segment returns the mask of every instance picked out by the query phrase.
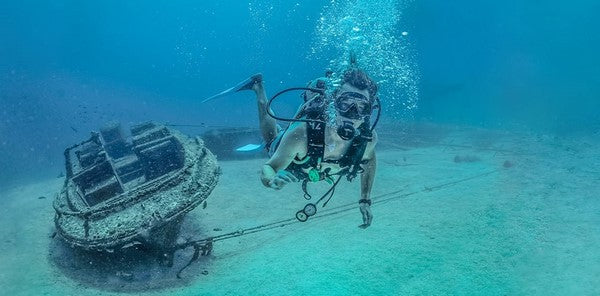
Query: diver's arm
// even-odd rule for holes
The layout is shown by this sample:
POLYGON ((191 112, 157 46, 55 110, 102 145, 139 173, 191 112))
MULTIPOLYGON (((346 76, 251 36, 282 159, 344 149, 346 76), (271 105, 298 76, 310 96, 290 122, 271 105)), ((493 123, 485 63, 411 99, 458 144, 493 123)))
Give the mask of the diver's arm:
POLYGON ((375 131, 373 131, 372 141, 368 143, 362 160, 368 161, 363 167, 364 171, 361 175, 361 199, 370 200, 370 194, 372 187, 373 182, 376 169, 376 159, 375 148, 377 141, 377 135, 375 131))
POLYGON ((374 132, 372 142, 369 143, 365 152, 363 159, 368 161, 363 167, 364 171, 361 175, 361 196, 359 202, 359 207, 361 212, 363 216, 363 224, 358 227, 367 228, 371 224, 373 216, 370 209, 371 202, 370 195, 375 175, 376 169, 376 162, 375 145, 377 141, 377 136, 374 132))
POLYGON ((364 171, 361 175, 361 200, 370 200, 370 193, 371 191, 376 169, 376 156, 374 150, 372 150, 372 155, 368 159, 368 163, 363 166, 364 171))
POLYGON ((267 187, 279 189, 289 182, 297 180, 292 174, 284 174, 283 170, 289 166, 298 153, 302 151, 306 145, 305 124, 301 124, 295 123, 286 131, 280 143, 273 156, 263 165, 261 173, 261 182, 267 187), (281 171, 283 172, 279 175, 277 174, 281 171))

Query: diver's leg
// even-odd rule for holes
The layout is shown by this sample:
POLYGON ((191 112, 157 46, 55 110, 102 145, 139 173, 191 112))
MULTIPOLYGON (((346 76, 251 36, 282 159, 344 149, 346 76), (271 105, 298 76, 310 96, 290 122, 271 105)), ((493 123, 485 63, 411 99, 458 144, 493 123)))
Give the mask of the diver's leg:
POLYGON ((274 140, 277 135, 278 131, 276 120, 267 114, 267 107, 268 101, 262 80, 262 79, 256 81, 252 87, 256 94, 257 100, 259 120, 259 124, 262 136, 265 143, 270 143, 274 140))

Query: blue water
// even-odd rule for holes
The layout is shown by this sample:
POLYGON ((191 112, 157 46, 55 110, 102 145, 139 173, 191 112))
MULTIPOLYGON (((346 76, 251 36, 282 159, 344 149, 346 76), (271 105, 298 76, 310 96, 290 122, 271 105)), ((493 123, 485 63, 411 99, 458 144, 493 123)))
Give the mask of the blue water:
MULTIPOLYGON (((237 294, 241 295, 320 294, 358 295, 451 294, 510 295, 515 294, 598 295, 600 210, 597 202, 600 130, 600 2, 587 0, 563 1, 322 0, 170 1, 23 1, 0 1, 0 253, 0 285, 7 294, 21 295, 94 293, 150 289, 155 295, 237 294), (358 209, 322 222, 301 224, 216 244, 214 253, 191 266, 181 281, 140 265, 139 277, 161 278, 156 282, 117 283, 110 267, 106 274, 85 257, 65 258, 51 248, 60 240, 52 235, 52 197, 60 188, 65 170, 63 150, 89 138, 90 132, 113 120, 129 125, 149 120, 202 127, 180 127, 180 131, 194 136, 214 127, 257 127, 256 99, 247 91, 206 103, 200 102, 257 72, 263 73, 268 94, 293 86, 303 86, 329 68, 339 74, 347 65, 351 51, 357 54, 358 64, 378 82, 383 111, 379 134, 377 175, 373 189, 373 225, 365 230, 355 227, 362 221, 358 209), (414 127, 420 134, 402 138, 397 132, 414 127)), ((263 158, 244 161, 219 161, 224 173, 204 210, 193 210, 185 221, 207 233, 233 232, 257 224, 290 218, 305 202, 298 188, 289 186, 280 192, 263 188, 257 177, 263 158)), ((329 208, 355 203, 360 181, 339 186, 329 208)), ((294 94, 283 96, 274 107, 279 115, 292 115, 302 99, 294 94)), ((189 249, 178 261, 192 256, 189 249)), ((112 265, 100 257, 101 265, 112 265)))
MULTIPOLYGON (((63 169, 63 149, 86 138, 90 131, 110 120, 132 123, 148 120, 235 126, 256 126, 255 104, 251 96, 241 94, 213 103, 201 105, 198 100, 216 93, 255 72, 264 73, 269 94, 286 87, 302 85, 328 68, 340 68, 351 50, 358 52, 360 62, 380 83, 386 121, 416 120, 562 134, 596 131, 600 124, 600 60, 597 55, 600 50, 600 24, 595 15, 600 8, 598 1, 509 1, 493 2, 471 1, 282 1, 178 1, 171 3, 155 1, 109 1, 93 2, 71 1, 3 1, 0 8, 0 187, 58 175, 63 169)), ((291 97, 280 107, 283 112, 293 110, 298 102, 291 97)))
POLYGON ((596 16, 600 3, 593 1, 576 1, 567 3, 560 1, 507 1, 493 2, 471 1, 450 2, 446 1, 416 1, 411 13, 411 21, 418 39, 419 65, 423 77, 420 114, 435 120, 448 120, 490 125, 518 124, 523 128, 563 133, 583 130, 590 131, 597 130, 599 121, 600 63, 598 56, 600 45, 600 22, 596 16))

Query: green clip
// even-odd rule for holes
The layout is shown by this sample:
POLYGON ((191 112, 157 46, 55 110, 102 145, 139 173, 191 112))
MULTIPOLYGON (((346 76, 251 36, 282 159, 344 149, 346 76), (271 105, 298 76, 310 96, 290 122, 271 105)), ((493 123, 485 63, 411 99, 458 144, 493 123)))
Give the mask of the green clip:
POLYGON ((314 168, 311 168, 308 172, 308 179, 312 182, 318 182, 320 179, 320 174, 318 170, 314 168))

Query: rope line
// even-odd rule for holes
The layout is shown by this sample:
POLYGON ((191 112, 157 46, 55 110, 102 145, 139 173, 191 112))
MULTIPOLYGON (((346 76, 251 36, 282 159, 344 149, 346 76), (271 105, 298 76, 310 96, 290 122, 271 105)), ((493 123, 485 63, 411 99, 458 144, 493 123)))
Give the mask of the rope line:
MULTIPOLYGON (((189 262, 178 271, 177 278, 181 278, 181 273, 195 261, 199 258, 199 255, 208 255, 212 250, 212 244, 215 242, 234 238, 295 224, 301 222, 294 218, 290 218, 282 220, 239 230, 224 234, 196 240, 192 240, 174 247, 174 251, 190 247, 194 247, 194 253, 189 262)), ((397 190, 379 195, 372 198, 372 204, 381 204, 389 202, 396 199, 405 198, 419 193, 436 191, 462 183, 481 178, 500 171, 500 169, 495 169, 477 175, 428 187, 403 194, 399 194, 404 190, 397 190)), ((329 217, 355 209, 355 203, 350 203, 346 204, 324 210, 322 214, 311 217, 311 220, 329 217)))
MULTIPOLYGON (((177 245, 175 249, 183 249, 195 245, 210 242, 214 242, 233 238, 255 233, 286 226, 301 222, 294 218, 289 218, 278 221, 256 226, 206 238, 190 241, 177 245)), ((420 193, 437 191, 444 188, 449 187, 472 180, 484 177, 500 171, 498 168, 487 172, 458 180, 444 183, 418 190, 402 194, 398 194, 404 190, 398 190, 378 195, 372 198, 372 204, 381 204, 389 202, 396 199, 405 198, 420 193)), ((354 209, 355 203, 350 203, 341 205, 323 210, 322 214, 311 217, 311 220, 318 219, 334 215, 354 209)))

